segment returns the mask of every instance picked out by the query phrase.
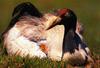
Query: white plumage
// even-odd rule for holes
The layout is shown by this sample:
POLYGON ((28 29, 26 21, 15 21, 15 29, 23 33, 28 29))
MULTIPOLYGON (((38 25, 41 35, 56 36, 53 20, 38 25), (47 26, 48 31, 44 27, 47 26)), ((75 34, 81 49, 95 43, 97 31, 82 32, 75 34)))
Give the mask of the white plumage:
POLYGON ((36 56, 42 58, 42 57, 46 57, 46 54, 44 52, 43 53, 39 47, 38 43, 30 41, 29 39, 20 34, 20 31, 15 27, 11 28, 11 30, 7 33, 9 34, 6 34, 5 38, 5 42, 4 43, 6 47, 7 51, 9 55, 19 55, 23 57, 30 55, 29 56, 31 57, 36 56))
MULTIPOLYGON (((57 17, 49 14, 45 14, 47 15, 44 15, 45 20, 46 18, 45 22, 41 21, 42 20, 37 18, 35 21, 36 21, 35 23, 34 21, 34 17, 33 19, 31 18, 27 18, 27 17, 24 19, 22 19, 15 24, 4 36, 4 45, 6 48, 9 55, 19 55, 23 57, 27 56, 32 57, 38 57, 42 58, 46 57, 46 54, 41 50, 40 46, 42 43, 41 41, 48 41, 46 40, 41 40, 43 39, 47 39, 46 36, 49 32, 48 31, 46 32, 46 29, 50 27, 48 26, 51 26, 51 23, 57 19, 57 17), (34 24, 36 23, 37 24, 36 27, 34 24), (39 23, 38 25, 37 22, 39 23), (45 33, 46 33, 46 34, 43 34, 45 33), (50 17, 47 17, 48 16, 50 17), (47 24, 44 24, 45 23, 47 24)), ((49 43, 46 42, 46 43, 43 42, 44 45, 45 43, 46 47, 49 43)), ((51 37, 50 41, 52 39, 51 37)))
POLYGON ((46 36, 48 45, 47 45, 49 49, 48 52, 48 57, 52 59, 52 60, 61 61, 63 51, 62 53, 63 50, 62 49, 63 45, 62 47, 63 43, 64 33, 64 26, 62 25, 56 25, 56 26, 46 31, 46 36))

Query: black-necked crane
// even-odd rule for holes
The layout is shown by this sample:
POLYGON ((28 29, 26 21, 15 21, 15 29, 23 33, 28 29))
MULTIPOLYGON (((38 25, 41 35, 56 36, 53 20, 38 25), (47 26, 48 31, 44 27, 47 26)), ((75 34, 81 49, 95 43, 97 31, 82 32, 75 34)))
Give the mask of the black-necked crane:
POLYGON ((69 9, 60 9, 55 12, 55 14, 49 14, 51 13, 45 14, 43 14, 38 11, 31 3, 27 2, 21 4, 16 7, 12 15, 12 19, 10 25, 7 29, 3 34, 4 38, 4 45, 7 50, 7 53, 10 55, 18 55, 23 57, 27 56, 32 57, 38 57, 42 58, 47 57, 52 58, 50 59, 59 61, 63 60, 66 61, 75 66, 83 65, 87 63, 88 62, 94 62, 89 54, 89 49, 85 43, 84 43, 82 38, 80 37, 82 35, 77 30, 77 17, 73 11, 69 9), (80 34, 80 36, 79 35, 80 34))
POLYGON ((75 66, 79 66, 84 65, 90 62, 91 62, 92 64, 93 60, 90 54, 90 51, 87 45, 83 40, 82 34, 80 32, 82 31, 77 29, 82 29, 80 24, 78 23, 77 22, 77 16, 76 15, 72 10, 68 9, 62 9, 57 11, 60 13, 65 12, 67 12, 65 14, 61 16, 62 19, 61 20, 59 24, 60 24, 64 25, 65 31, 64 32, 63 47, 63 53, 62 58, 63 60, 68 62, 72 65, 75 66))

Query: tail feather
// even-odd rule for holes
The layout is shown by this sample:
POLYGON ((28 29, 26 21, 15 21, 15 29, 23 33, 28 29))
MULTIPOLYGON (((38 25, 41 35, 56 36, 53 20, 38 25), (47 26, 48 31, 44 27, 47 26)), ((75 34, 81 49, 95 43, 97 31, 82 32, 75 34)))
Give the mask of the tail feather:
POLYGON ((16 15, 16 14, 19 15, 19 14, 22 15, 26 15, 27 14, 32 16, 41 17, 42 15, 42 14, 32 3, 28 2, 23 2, 25 3, 22 3, 15 7, 13 13, 12 12, 12 17, 16 15))
POLYGON ((38 17, 42 17, 43 16, 41 12, 39 12, 39 11, 32 3, 28 2, 23 2, 25 3, 22 3, 18 5, 14 8, 14 10, 12 14, 12 18, 10 22, 10 23, 6 29, 1 35, 2 36, 11 28, 14 26, 21 16, 24 16, 28 15, 38 17))

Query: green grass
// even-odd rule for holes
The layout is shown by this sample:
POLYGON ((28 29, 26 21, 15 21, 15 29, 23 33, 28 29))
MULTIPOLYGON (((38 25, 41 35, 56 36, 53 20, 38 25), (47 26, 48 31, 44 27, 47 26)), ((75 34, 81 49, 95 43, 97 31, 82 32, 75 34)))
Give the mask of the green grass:
POLYGON ((0 68, 9 68, 7 67, 12 68, 35 68, 33 67, 38 68, 64 68, 64 62, 59 61, 61 62, 54 61, 49 60, 51 59, 46 58, 42 59, 36 58, 31 58, 29 59, 28 57, 24 58, 18 56, 14 57, 16 56, 9 56, 6 54, 2 53, 2 55, 0 57, 0 68))
MULTIPOLYGON (((89 47, 93 53, 94 54, 94 58, 99 61, 96 61, 96 67, 94 68, 98 68, 100 67, 100 3, 99 5, 100 1, 98 0, 0 0, 0 34, 4 31, 9 23, 10 19, 11 19, 11 15, 15 6, 20 3, 23 2, 27 1, 31 1, 35 6, 37 6, 38 9, 43 12, 51 12, 52 9, 63 8, 69 8, 73 9, 73 10, 77 15, 79 20, 84 24, 85 30, 84 36, 87 43, 89 47)), ((65 63, 61 61, 62 62, 56 62, 52 61, 49 59, 37 59, 39 58, 32 59, 17 57, 11 57, 7 55, 5 50, 3 48, 1 43, 0 45, 0 68, 34 68, 32 67, 39 68, 64 68, 65 64, 65 63)))
MULTIPOLYGON (((69 64, 68 63, 61 61, 53 61, 48 58, 41 59, 34 57, 36 58, 29 58, 27 57, 23 58, 19 56, 11 56, 7 55, 6 51, 7 50, 3 49, 2 50, 0 53, 0 68, 35 68, 33 67, 38 68, 67 68, 65 67, 69 64)), ((100 66, 100 56, 94 54, 94 57, 96 61, 95 62, 95 68, 99 68, 100 66)), ((71 66, 70 64, 70 68, 74 68, 71 66)))

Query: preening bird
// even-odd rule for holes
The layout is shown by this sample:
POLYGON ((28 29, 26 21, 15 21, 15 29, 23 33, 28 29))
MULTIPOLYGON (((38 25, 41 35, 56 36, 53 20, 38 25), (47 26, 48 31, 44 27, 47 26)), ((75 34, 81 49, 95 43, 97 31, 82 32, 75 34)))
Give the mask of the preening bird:
POLYGON ((63 53, 62 58, 63 60, 68 62, 72 65, 75 66, 79 66, 84 65, 89 62, 93 62, 93 60, 89 53, 89 49, 86 44, 80 36, 82 36, 79 30, 76 29, 79 28, 79 22, 77 26, 77 16, 76 15, 72 10, 68 9, 62 9, 57 11, 60 13, 65 12, 67 12, 65 14, 61 16, 62 20, 61 18, 60 24, 63 24, 65 29, 64 33, 63 46, 63 53))
POLYGON ((74 66, 78 66, 86 64, 87 62, 91 62, 93 61, 90 55, 89 54, 90 51, 86 44, 81 37, 82 37, 81 33, 80 32, 77 28, 77 17, 73 11, 69 9, 61 9, 57 10, 54 14, 49 13, 43 14, 33 5, 29 2, 19 4, 17 7, 15 7, 10 24, 3 34, 4 40, 4 46, 7 50, 7 53, 10 55, 18 55, 24 57, 28 56, 31 57, 37 57, 41 58, 48 57, 52 59, 53 60, 59 61, 63 60, 68 62, 74 66))

